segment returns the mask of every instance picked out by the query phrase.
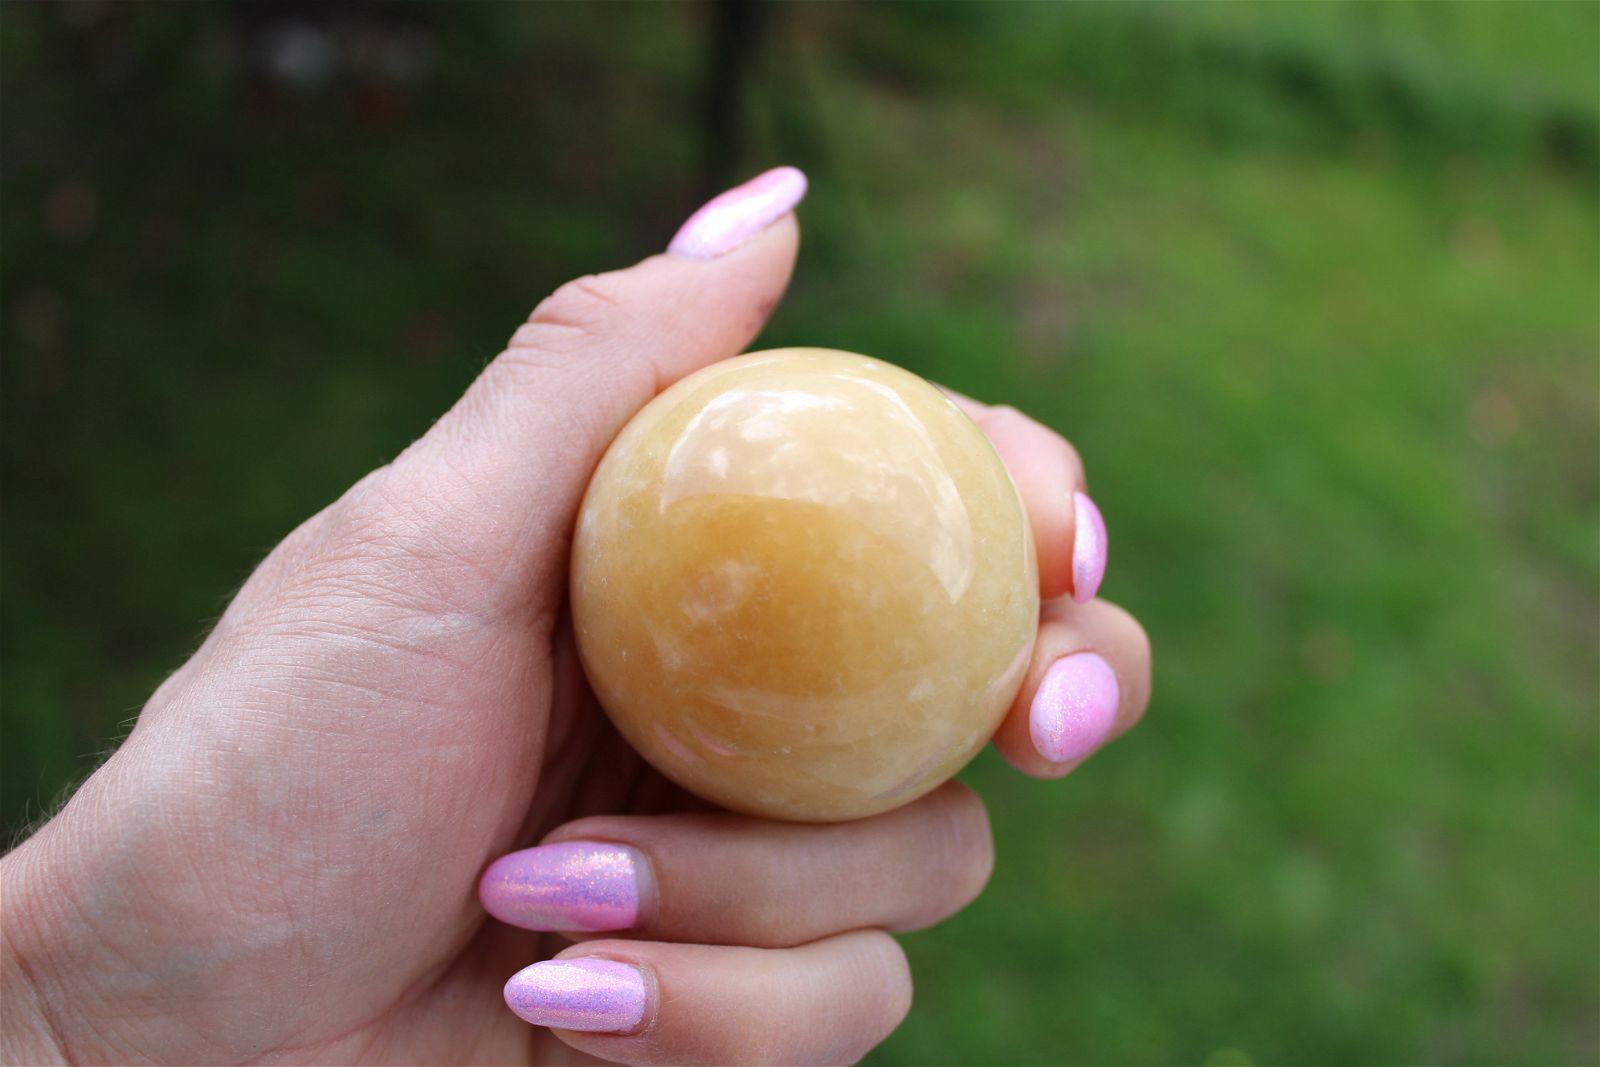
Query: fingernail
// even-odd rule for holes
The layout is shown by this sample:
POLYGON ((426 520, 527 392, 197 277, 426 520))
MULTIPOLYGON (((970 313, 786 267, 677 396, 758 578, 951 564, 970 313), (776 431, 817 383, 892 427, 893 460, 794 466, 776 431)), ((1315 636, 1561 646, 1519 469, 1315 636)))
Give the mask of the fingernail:
POLYGON ((1075 534, 1072 554, 1073 600, 1082 604, 1094 598, 1103 578, 1107 561, 1107 538, 1105 525, 1100 510, 1087 495, 1081 492, 1073 492, 1075 534))
POLYGON ((1049 668, 1036 693, 1030 711, 1030 732, 1035 748, 1049 761, 1059 763, 1080 759, 1096 749, 1106 738, 1114 723, 1119 703, 1119 686, 1114 672, 1103 658, 1093 652, 1081 652, 1062 657, 1049 668))
POLYGON ((695 212, 681 227, 669 245, 668 252, 702 260, 713 259, 730 251, 792 210, 807 193, 807 178, 795 167, 785 166, 770 170, 712 199, 695 212))
POLYGON ((526 929, 549 931, 612 931, 629 929, 636 924, 639 910, 642 859, 633 848, 605 842, 569 841, 536 847, 508 854, 491 864, 480 881, 479 898, 484 908, 497 919, 526 929))
POLYGON ((633 966, 601 957, 539 962, 516 973, 504 986, 504 999, 512 1011, 523 1020, 536 1025, 577 1031, 623 1033, 636 1029, 645 1018, 646 988, 643 973, 633 966))

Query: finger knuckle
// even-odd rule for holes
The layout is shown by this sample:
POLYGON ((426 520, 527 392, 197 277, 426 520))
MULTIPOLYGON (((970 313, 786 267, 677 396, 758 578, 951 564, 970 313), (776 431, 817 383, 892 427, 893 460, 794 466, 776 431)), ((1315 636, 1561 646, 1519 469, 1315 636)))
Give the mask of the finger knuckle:
POLYGON ((1147 631, 1130 612, 1118 605, 1104 602, 1104 609, 1108 612, 1109 624, 1118 634, 1120 639, 1132 653, 1141 669, 1148 671, 1152 656, 1152 647, 1147 631))
POLYGON ((1087 491, 1087 474, 1085 465, 1080 453, 1072 444, 1063 440, 1062 448, 1065 459, 1070 470, 1083 489, 1087 491))
POLYGON ((1131 635, 1136 647, 1136 653, 1146 675, 1150 673, 1153 662, 1153 650, 1148 633, 1141 624, 1133 621, 1131 635))
POLYGON ((991 406, 984 416, 984 422, 991 429, 997 431, 1014 431, 1037 425, 1031 418, 1012 405, 1006 404, 991 406))
POLYGON ((574 279, 562 285, 536 307, 528 319, 529 326, 563 328, 588 335, 598 332, 600 327, 623 303, 622 288, 614 274, 591 274, 574 279))
POLYGON ((994 853, 992 834, 986 806, 975 792, 961 783, 948 783, 943 792, 946 799, 943 835, 946 841, 947 861, 952 873, 945 903, 946 914, 963 908, 979 895, 985 887, 993 871, 994 853))
POLYGON ((1095 626, 1103 636, 1101 643, 1113 652, 1118 678, 1123 684, 1122 694, 1124 729, 1141 720, 1148 708, 1152 687, 1152 646, 1148 633, 1133 615, 1120 606, 1104 601, 1097 601, 1084 607, 1096 610, 1095 626))
POLYGON ((963 909, 983 891, 994 868, 994 849, 986 808, 976 793, 960 783, 950 782, 928 797, 918 810, 919 827, 904 840, 910 850, 907 865, 919 873, 911 882, 919 888, 902 905, 892 929, 913 930, 928 927, 963 909))
POLYGON ((1056 448, 1072 476, 1081 480, 1083 466, 1080 454, 1072 444, 1049 427, 1011 405, 993 406, 983 417, 983 426, 990 436, 1020 443, 1025 441, 1032 447, 1056 448))
POLYGON ((913 1003, 913 982, 909 963, 901 946, 889 935, 880 932, 870 935, 875 957, 876 978, 874 984, 876 995, 864 998, 865 1017, 863 1023, 864 1047, 860 1050, 863 1054, 887 1038, 906 1018, 913 1003))
POLYGON ((857 1062, 883 1041, 903 1022, 912 1007, 913 987, 909 964, 902 948, 893 938, 878 929, 842 935, 831 945, 839 954, 834 961, 829 995, 815 1007, 825 1010, 837 1023, 825 1032, 793 1033, 789 1038, 803 1047, 783 1049, 782 1058, 764 1059, 758 1062, 857 1062))
POLYGON ((963 790, 972 797, 971 807, 972 815, 971 822, 972 828, 970 838, 972 846, 967 867, 969 895, 964 903, 976 898, 986 887, 993 873, 995 862, 995 852, 991 827, 986 807, 976 794, 962 785, 963 790))

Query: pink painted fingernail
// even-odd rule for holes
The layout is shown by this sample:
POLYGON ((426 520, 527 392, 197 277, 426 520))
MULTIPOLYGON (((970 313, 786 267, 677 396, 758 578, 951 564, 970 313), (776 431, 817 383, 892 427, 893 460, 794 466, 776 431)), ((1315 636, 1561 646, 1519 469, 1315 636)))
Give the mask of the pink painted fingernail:
POLYGON ((1096 749, 1106 738, 1114 723, 1119 703, 1119 686, 1114 672, 1103 658, 1093 652, 1081 652, 1062 657, 1049 668, 1035 695, 1030 711, 1030 732, 1035 748, 1049 761, 1059 763, 1080 759, 1096 749))
POLYGON ((700 208, 681 227, 669 245, 668 252, 702 260, 714 259, 732 250, 749 237, 761 231, 791 211, 806 196, 807 178, 795 167, 786 166, 773 169, 715 197, 700 208))
POLYGON ((527 929, 549 931, 612 931, 630 929, 638 921, 642 858, 633 848, 606 842, 570 841, 536 847, 508 854, 490 865, 479 883, 479 899, 485 909, 498 920, 527 929))
POLYGON ((1094 598, 1103 578, 1107 561, 1107 538, 1104 520, 1098 508, 1088 496, 1081 492, 1073 492, 1075 533, 1072 554, 1073 600, 1082 604, 1094 598))
POLYGON ((528 1023, 554 1028, 591 1032, 625 1033, 638 1027, 645 1018, 647 993, 644 977, 639 968, 613 960, 589 957, 536 963, 516 973, 504 986, 504 999, 513 1012, 528 1023))

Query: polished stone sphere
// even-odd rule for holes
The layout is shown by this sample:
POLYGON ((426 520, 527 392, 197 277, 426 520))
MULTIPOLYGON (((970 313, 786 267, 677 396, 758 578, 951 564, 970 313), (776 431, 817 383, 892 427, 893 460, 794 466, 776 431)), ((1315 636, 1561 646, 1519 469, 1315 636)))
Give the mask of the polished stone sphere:
POLYGON ((909 372, 865 356, 818 349, 790 349, 748 355, 710 366, 665 390, 624 428, 600 463, 582 505, 572 554, 571 607, 580 655, 595 694, 625 738, 662 773, 702 797, 735 811, 796 821, 835 821, 867 816, 909 802, 951 777, 987 743, 1020 686, 1035 634, 1039 602, 1035 553, 1021 499, 982 431, 939 390, 909 372))

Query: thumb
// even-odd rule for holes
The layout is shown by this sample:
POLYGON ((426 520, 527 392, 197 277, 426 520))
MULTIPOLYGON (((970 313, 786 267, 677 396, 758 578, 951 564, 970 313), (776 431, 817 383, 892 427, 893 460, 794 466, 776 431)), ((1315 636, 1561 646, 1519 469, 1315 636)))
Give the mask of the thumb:
POLYGON ((570 281, 541 303, 449 413, 386 470, 381 491, 384 509, 401 514, 408 542, 427 547, 429 565, 413 575, 440 575, 449 587, 438 591, 450 602, 474 601, 475 610, 547 610, 559 601, 570 531, 588 479, 606 447, 628 419, 663 388, 696 369, 740 352, 758 333, 788 285, 800 237, 791 212, 807 190, 802 172, 783 166, 712 199, 684 224, 667 252, 625 269, 570 281))

